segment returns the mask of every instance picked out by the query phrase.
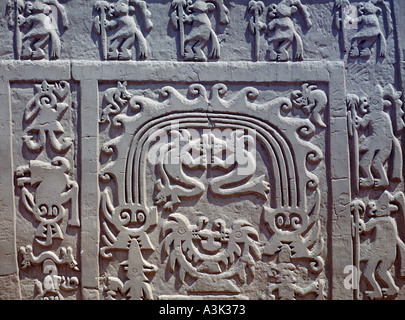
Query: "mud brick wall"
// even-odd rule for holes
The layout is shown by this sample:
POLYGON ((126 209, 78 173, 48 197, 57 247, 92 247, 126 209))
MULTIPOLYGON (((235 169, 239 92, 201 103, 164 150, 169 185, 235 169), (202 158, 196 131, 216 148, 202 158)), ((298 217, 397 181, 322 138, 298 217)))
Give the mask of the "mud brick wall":
POLYGON ((405 270, 404 117, 403 96, 405 76, 405 8, 399 0, 286 0, 266 1, 216 0, 117 0, 105 1, 69 0, 0 0, 0 109, 0 299, 118 299, 319 299, 405 299, 405 270))

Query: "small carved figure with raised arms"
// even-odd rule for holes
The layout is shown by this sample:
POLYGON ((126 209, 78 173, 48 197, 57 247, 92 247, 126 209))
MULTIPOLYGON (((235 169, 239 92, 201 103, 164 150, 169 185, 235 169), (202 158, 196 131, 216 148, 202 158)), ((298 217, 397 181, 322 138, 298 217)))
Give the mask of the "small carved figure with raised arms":
POLYGON ((303 60, 304 51, 302 38, 297 31, 292 17, 299 11, 302 15, 307 29, 311 28, 312 24, 307 6, 303 5, 300 0, 283 0, 277 5, 272 3, 269 8, 268 14, 271 20, 268 26, 268 31, 270 35, 268 52, 270 61, 287 61, 292 60, 290 55, 289 50, 294 42, 296 47, 294 57, 295 60, 303 60))
POLYGON ((49 55, 50 59, 56 59, 60 58, 61 49, 60 32, 55 24, 58 20, 56 15, 53 14, 53 7, 58 12, 62 20, 62 27, 64 32, 68 27, 68 19, 65 8, 56 0, 36 0, 32 2, 20 0, 10 0, 7 5, 8 23, 10 28, 14 29, 16 58, 19 59, 28 59, 39 60, 44 59, 46 55, 45 48, 49 43, 49 55))
POLYGON ((97 1, 94 8, 101 14, 95 17, 93 21, 94 30, 101 36, 102 56, 104 60, 131 60, 132 56, 132 48, 137 40, 139 48, 138 55, 139 59, 146 59, 148 54, 147 52, 148 48, 146 40, 142 32, 138 27, 134 16, 135 10, 135 5, 140 11, 144 20, 145 31, 148 32, 152 29, 153 25, 151 21, 151 14, 145 1, 137 0, 120 0, 116 3, 110 3, 106 1, 97 1))
POLYGON ((207 61, 207 57, 203 51, 211 39, 212 48, 208 58, 211 59, 220 59, 220 44, 216 33, 213 28, 208 14, 217 10, 219 11, 220 19, 219 23, 225 25, 229 23, 227 16, 228 9, 224 6, 223 1, 218 0, 209 2, 204 0, 196 0, 195 3, 175 0, 172 5, 174 10, 171 16, 171 24, 175 30, 179 30, 180 52, 181 57, 185 60, 198 61, 207 61), (187 34, 185 34, 184 23, 191 24, 191 31, 187 34))

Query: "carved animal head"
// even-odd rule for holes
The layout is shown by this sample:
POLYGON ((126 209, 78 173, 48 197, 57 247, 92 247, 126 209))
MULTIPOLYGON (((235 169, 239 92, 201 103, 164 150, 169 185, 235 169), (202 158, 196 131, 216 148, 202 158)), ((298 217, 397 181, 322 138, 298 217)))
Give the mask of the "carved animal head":
MULTIPOLYGON (((317 88, 315 85, 311 85, 307 83, 306 83, 302 85, 302 90, 296 90, 292 92, 291 97, 293 104, 296 108, 301 108, 305 106, 309 106, 309 100, 313 94, 313 91, 317 90, 317 88)), ((308 110, 304 108, 303 108, 304 114, 305 112, 308 116, 312 110, 308 110)))
POLYGON ((203 0, 197 0, 195 3, 188 6, 188 9, 196 13, 204 13, 213 12, 215 9, 216 8, 214 4, 206 2, 203 0))
POLYGON ((370 111, 382 111, 385 109, 389 109, 392 105, 391 101, 389 100, 390 96, 386 89, 379 85, 377 85, 372 96, 370 97, 368 102, 367 103, 367 107, 369 107, 370 111))
POLYGON ((272 3, 269 7, 269 15, 271 18, 280 17, 289 17, 296 13, 299 10, 300 0, 283 0, 283 1, 278 4, 279 5, 273 4, 272 3))
POLYGON ((299 11, 302 15, 304 19, 307 29, 311 28, 312 24, 308 10, 307 6, 303 5, 300 0, 283 0, 277 5, 272 3, 269 7, 269 16, 271 19, 275 18, 279 18, 290 17, 299 11))
POLYGON ((303 106, 307 106, 309 104, 308 100, 308 96, 303 92, 299 90, 296 90, 292 92, 291 96, 293 105, 297 108, 299 109, 303 107, 303 106))
POLYGON ((134 9, 132 6, 129 6, 129 0, 118 0, 118 2, 110 5, 110 11, 116 16, 120 16, 127 15, 135 10, 134 9))
POLYGON ((34 185, 38 183, 43 181, 44 177, 44 169, 48 171, 51 167, 50 165, 41 161, 30 161, 29 171, 31 178, 30 183, 31 181, 31 185, 34 185))
POLYGON ((132 94, 131 93, 127 91, 127 81, 122 82, 118 81, 117 86, 118 91, 120 94, 120 96, 122 99, 129 100, 132 98, 132 94))
POLYGON ((371 201, 367 204, 368 214, 369 216, 374 217, 382 217, 389 216, 394 213, 398 212, 400 208, 400 204, 397 200, 390 192, 386 191, 380 196, 380 198, 376 201, 371 201))
POLYGON ((378 15, 382 13, 382 10, 378 7, 373 4, 374 3, 369 2, 365 3, 362 2, 358 4, 358 11, 360 15, 374 15, 374 14, 378 15))
POLYGON ((61 259, 63 264, 68 264, 70 268, 76 271, 79 271, 78 264, 73 255, 73 250, 70 246, 66 248, 62 247, 60 249, 61 259))
POLYGON ((48 15, 49 14, 52 12, 52 8, 48 5, 44 3, 41 1, 34 1, 34 3, 30 2, 27 2, 25 7, 25 11, 27 15, 38 13, 44 13, 48 15))

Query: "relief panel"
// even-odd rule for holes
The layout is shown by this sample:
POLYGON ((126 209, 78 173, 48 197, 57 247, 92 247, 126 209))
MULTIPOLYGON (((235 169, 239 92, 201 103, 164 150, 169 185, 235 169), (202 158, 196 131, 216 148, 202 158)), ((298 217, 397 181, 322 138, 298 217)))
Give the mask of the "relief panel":
POLYGON ((15 203, 17 222, 17 237, 18 261, 20 268, 21 293, 23 299, 77 299, 80 295, 80 266, 77 259, 77 247, 80 228, 79 193, 79 186, 77 182, 76 161, 77 155, 74 146, 77 134, 74 129, 76 116, 74 106, 77 102, 70 83, 66 81, 50 81, 45 80, 41 82, 11 83, 11 102, 13 122, 13 148, 18 151, 14 156, 15 203))
POLYGON ((327 1, 281 0, 271 3, 263 1, 184 0, 160 1, 126 0, 93 1, 45 0, 8 0, 0 4, 5 23, 0 25, 1 38, 0 55, 0 103, 3 109, 0 124, 0 299, 18 298, 42 300, 83 299, 128 300, 205 299, 311 300, 338 299, 405 299, 405 229, 404 136, 403 11, 398 0, 343 0, 327 1))
POLYGON ((328 214, 329 198, 327 175, 329 160, 323 151, 327 147, 329 130, 329 86, 324 84, 293 82, 287 85, 270 84, 253 86, 221 82, 181 84, 139 84, 127 79, 99 83, 99 129, 100 243, 99 254, 101 299, 197 299, 210 298, 233 299, 325 299, 331 296, 330 279, 331 257, 327 250, 331 218, 328 214), (256 118, 257 111, 265 112, 266 117, 256 118), (288 283, 280 283, 280 279, 288 279, 288 283))

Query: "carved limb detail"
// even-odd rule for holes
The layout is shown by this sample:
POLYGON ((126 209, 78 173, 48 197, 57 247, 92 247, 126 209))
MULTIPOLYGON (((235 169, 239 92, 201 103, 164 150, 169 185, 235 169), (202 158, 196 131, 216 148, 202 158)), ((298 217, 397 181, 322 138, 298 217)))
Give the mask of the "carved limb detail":
POLYGON ((34 256, 32 245, 28 245, 24 247, 20 247, 20 252, 23 256, 23 260, 21 265, 21 269, 24 270, 28 268, 32 265, 37 265, 42 264, 45 260, 50 259, 55 263, 59 265, 67 264, 70 268, 76 271, 79 271, 78 264, 74 257, 73 253, 73 249, 70 247, 64 248, 66 247, 61 247, 59 256, 55 253, 51 251, 47 251, 43 252, 38 256, 34 256))

